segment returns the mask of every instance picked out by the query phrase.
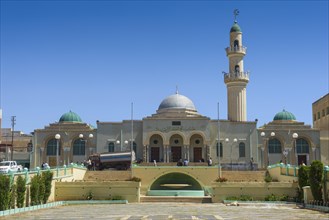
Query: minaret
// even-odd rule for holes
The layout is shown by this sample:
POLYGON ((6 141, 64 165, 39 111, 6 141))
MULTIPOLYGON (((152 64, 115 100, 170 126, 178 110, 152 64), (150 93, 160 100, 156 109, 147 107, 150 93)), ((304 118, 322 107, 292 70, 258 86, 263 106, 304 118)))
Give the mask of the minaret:
POLYGON ((249 80, 249 73, 244 71, 243 59, 246 53, 246 47, 243 46, 242 41, 242 34, 241 29, 237 23, 236 17, 239 12, 236 8, 234 11, 235 19, 234 23, 230 31, 230 46, 226 48, 227 56, 229 60, 229 72, 224 74, 224 81, 227 86, 228 112, 228 120, 233 121, 247 121, 247 117, 246 106, 247 106, 246 99, 246 87, 249 80))

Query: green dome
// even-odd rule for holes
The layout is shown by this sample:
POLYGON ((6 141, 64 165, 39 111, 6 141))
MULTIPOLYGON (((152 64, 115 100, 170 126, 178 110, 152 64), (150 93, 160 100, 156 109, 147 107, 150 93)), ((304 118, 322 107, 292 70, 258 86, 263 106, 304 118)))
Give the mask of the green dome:
POLYGON ((287 111, 286 112, 283 108, 283 111, 276 114, 273 120, 275 121, 280 120, 292 121, 296 121, 296 117, 291 113, 287 111))
POLYGON ((230 33, 235 32, 242 32, 240 27, 237 23, 236 21, 231 28, 230 33))
POLYGON ((82 121, 80 117, 80 116, 75 113, 71 111, 69 112, 68 112, 62 115, 60 119, 59 118, 59 122, 71 122, 82 123, 82 121))

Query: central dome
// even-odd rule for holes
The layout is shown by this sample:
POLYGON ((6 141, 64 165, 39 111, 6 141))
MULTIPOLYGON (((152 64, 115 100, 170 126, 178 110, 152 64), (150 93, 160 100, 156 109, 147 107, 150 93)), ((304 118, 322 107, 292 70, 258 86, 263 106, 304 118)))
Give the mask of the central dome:
POLYGON ((171 95, 169 96, 164 99, 159 106, 158 110, 167 109, 187 109, 196 111, 196 109, 193 103, 190 99, 185 96, 184 96, 177 93, 173 95, 171 95))

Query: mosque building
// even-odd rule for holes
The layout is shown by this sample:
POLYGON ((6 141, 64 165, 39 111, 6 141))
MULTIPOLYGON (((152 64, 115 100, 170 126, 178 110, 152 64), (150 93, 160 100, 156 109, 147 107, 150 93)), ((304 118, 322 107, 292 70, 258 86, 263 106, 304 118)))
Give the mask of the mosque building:
POLYGON ((227 87, 227 109, 228 115, 226 120, 212 119, 199 113, 192 100, 178 92, 163 99, 155 113, 140 120, 125 120, 118 122, 97 121, 97 129, 84 122, 77 114, 71 111, 62 115, 58 122, 34 131, 33 142, 34 147, 32 167, 40 166, 41 163, 46 162, 51 166, 68 164, 72 162, 83 162, 90 154, 106 152, 129 151, 133 149, 137 158, 145 163, 163 163, 167 164, 174 163, 182 159, 186 159, 192 163, 198 163, 212 158, 214 164, 220 163, 224 169, 250 169, 252 161, 254 168, 264 168, 270 164, 281 162, 296 164, 304 163, 309 165, 312 160, 319 159, 321 154, 320 145, 319 130, 312 128, 302 122, 298 122, 293 114, 285 110, 275 115, 273 121, 257 129, 257 121, 247 121, 247 85, 249 81, 249 73, 245 71, 243 59, 246 54, 246 48, 243 44, 241 29, 236 20, 230 30, 230 39, 229 46, 225 49, 229 62, 229 70, 224 75, 224 82, 227 87), (58 148, 59 161, 55 161, 58 148))

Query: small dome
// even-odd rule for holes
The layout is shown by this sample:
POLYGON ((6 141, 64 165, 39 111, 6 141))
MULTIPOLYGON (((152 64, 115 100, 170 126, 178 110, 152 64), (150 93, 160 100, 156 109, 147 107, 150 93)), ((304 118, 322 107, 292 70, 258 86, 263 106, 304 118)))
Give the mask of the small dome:
POLYGON ((190 99, 185 96, 184 96, 177 93, 173 95, 171 95, 169 96, 164 99, 159 106, 158 110, 167 109, 187 109, 196 111, 196 109, 193 103, 190 99))
POLYGON ((82 123, 82 121, 80 117, 80 116, 75 113, 71 111, 69 112, 68 112, 62 115, 60 119, 59 118, 59 122, 71 122, 82 123))
POLYGON ((235 32, 242 32, 240 27, 237 23, 236 21, 231 28, 230 33, 235 32))
POLYGON ((275 121, 279 120, 292 121, 296 121, 296 117, 291 113, 287 111, 286 112, 283 108, 283 111, 276 114, 273 120, 275 121))

